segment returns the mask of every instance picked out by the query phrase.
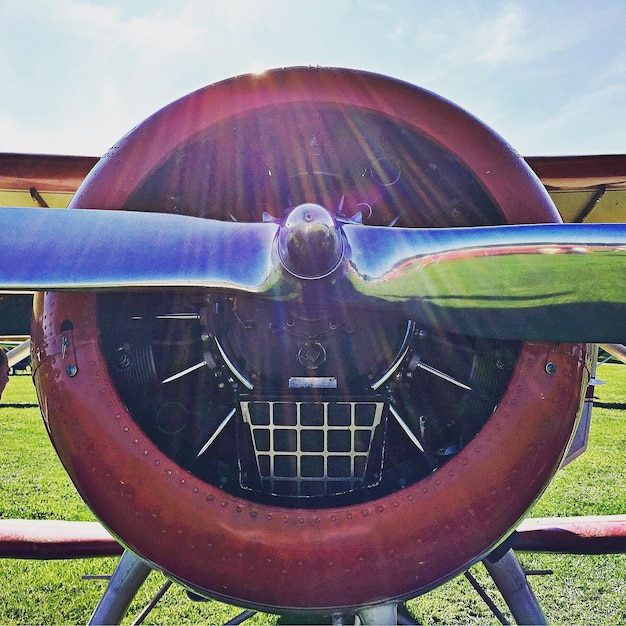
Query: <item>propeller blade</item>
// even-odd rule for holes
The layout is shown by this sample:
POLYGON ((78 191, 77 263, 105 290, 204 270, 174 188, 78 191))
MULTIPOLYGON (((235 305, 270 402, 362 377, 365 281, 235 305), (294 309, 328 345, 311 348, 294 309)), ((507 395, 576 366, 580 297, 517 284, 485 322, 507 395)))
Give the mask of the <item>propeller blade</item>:
MULTIPOLYGON (((423 325, 468 335, 515 340, 570 342, 624 343, 626 339, 626 224, 544 224, 442 229, 404 229, 342 224, 329 254, 329 273, 312 272, 338 289, 328 289, 327 296, 353 300, 359 306, 392 308, 423 325), (340 238, 345 240, 346 253, 341 252, 340 238), (335 259, 348 259, 332 269, 335 259), (352 284, 347 290, 342 275, 352 284)), ((289 224, 224 222, 177 215, 120 211, 0 208, 0 228, 12 234, 18 245, 5 245, 0 273, 0 290, 8 292, 48 290, 91 290, 194 287, 233 290, 283 299, 303 295, 293 275, 291 252, 299 250, 299 240, 318 230, 298 226, 294 243, 278 248, 279 263, 273 243, 289 232, 289 224)))
POLYGON ((12 236, 3 247, 0 268, 0 290, 7 292, 27 292, 49 290, 89 290, 176 287, 207 287, 233 289, 254 293, 268 289, 272 274, 272 243, 279 226, 269 223, 231 223, 179 215, 103 210, 25 208, 0 208, 0 231, 12 236))
POLYGON ((349 247, 351 269, 347 276, 365 305, 393 307, 419 323, 451 332, 502 339, 565 342, 625 343, 626 332, 626 224, 550 224, 441 229, 400 229, 353 225, 342 226, 349 247))

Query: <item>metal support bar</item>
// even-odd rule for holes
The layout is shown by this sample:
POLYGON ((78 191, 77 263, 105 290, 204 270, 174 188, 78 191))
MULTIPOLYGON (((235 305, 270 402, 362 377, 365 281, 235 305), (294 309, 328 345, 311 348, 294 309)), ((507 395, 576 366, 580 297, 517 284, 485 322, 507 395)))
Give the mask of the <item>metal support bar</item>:
POLYGON ((510 623, 480 584, 468 570, 463 574, 470 584, 479 595, 503 626, 509 626, 510 623))
POLYGON ((253 610, 246 610, 241 613, 234 618, 225 623, 224 626, 237 626, 241 624, 254 616, 257 612, 253 610))
POLYGON ((398 608, 396 603, 386 604, 360 610, 357 614, 361 622, 364 626, 368 625, 391 626, 397 626, 398 620, 398 608))
POLYGON ((131 626, 138 626, 144 622, 146 617, 147 617, 174 582, 170 580, 166 580, 165 582, 150 601, 144 608, 133 622, 131 626))
POLYGON ((601 348, 615 358, 622 362, 626 364, 626 346, 623 344, 599 344, 600 348, 601 348))
POLYGON ((121 622, 137 592, 150 573, 151 569, 145 562, 130 552, 125 551, 122 556, 100 601, 91 617, 89 624, 94 625, 117 624, 121 622))
POLYGON ((30 337, 15 347, 10 350, 7 354, 8 364, 9 367, 12 367, 29 356, 30 356, 30 337))
POLYGON ((607 184, 601 184, 595 191, 592 196, 583 208, 579 213, 572 221, 575 223, 583 223, 606 193, 607 188, 607 184))
POLYGON ((497 560, 492 562, 489 558, 484 559, 483 563, 494 581, 510 610, 515 620, 518 624, 544 625, 548 623, 530 586, 523 570, 513 550, 509 549, 497 560))

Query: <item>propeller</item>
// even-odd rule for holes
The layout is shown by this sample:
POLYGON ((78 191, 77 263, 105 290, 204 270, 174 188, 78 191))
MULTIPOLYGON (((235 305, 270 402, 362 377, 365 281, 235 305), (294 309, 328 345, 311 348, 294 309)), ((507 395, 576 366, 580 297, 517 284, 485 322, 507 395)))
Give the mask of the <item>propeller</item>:
POLYGON ((503 339, 528 341, 624 343, 626 331, 626 224, 554 224, 546 224, 437 229, 386 229, 346 225, 343 229, 353 255, 355 270, 350 279, 355 291, 372 302, 393 304, 418 323, 468 335, 503 339))
POLYGON ((4 246, 0 271, 0 290, 11 292, 126 289, 185 287, 203 287, 233 289, 249 292, 256 292, 270 275, 272 268, 272 243, 278 228, 278 224, 246 223, 231 223, 179 215, 124 211, 61 209, 0 208, 0 227, 19 243, 4 246))
POLYGON ((314 295, 340 299, 363 307, 399 310, 420 325, 476 336, 516 340, 623 343, 626 338, 626 224, 547 224, 438 229, 387 228, 340 222, 320 205, 305 204, 295 208, 283 221, 260 223, 224 222, 180 215, 101 210, 0 208, 0 228, 13 234, 19 245, 6 245, 0 270, 0 291, 143 289, 150 288, 207 288, 242 292, 282 300, 306 299, 308 287, 315 285, 314 295))

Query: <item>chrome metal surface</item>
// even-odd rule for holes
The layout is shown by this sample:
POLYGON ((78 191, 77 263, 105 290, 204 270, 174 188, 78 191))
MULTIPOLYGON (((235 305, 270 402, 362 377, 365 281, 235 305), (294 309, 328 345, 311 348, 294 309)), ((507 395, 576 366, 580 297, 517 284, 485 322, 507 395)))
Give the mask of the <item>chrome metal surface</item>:
POLYGON ((374 441, 383 418, 384 402, 241 401, 240 405, 244 422, 250 429, 262 490, 275 495, 308 496, 320 496, 350 491, 359 487, 371 486, 379 481, 382 461, 382 449, 374 450, 374 441))
POLYGON ((459 381, 445 373, 423 362, 418 354, 414 354, 410 361, 407 370, 411 372, 418 368, 461 388, 466 390, 471 391, 471 387, 459 381))
POLYGON ((289 378, 288 388, 293 389, 337 389, 337 381, 336 377, 327 376, 323 377, 315 376, 293 376, 289 378))
POLYGON ((482 562, 490 574, 508 606, 514 618, 518 624, 547 624, 546 619, 533 591, 530 586, 526 576, 513 550, 509 549, 502 557, 494 561, 487 558, 482 562))
POLYGON ((601 348, 615 358, 622 362, 626 364, 626 346, 623 344, 611 343, 613 344, 600 344, 600 348, 601 348))
POLYGON ((377 390, 395 373, 410 349, 411 340, 415 331, 415 325, 412 323, 408 323, 402 345, 395 357, 393 362, 384 374, 370 386, 373 390, 377 390))
POLYGON ((207 364, 205 360, 196 364, 177 373, 161 381, 161 384, 166 384, 172 382, 189 374, 201 368, 206 366, 207 364))
POLYGON ((4 231, 13 233, 20 242, 20 246, 7 246, 0 269, 0 291, 83 290, 131 289, 167 287, 213 287, 255 292, 262 288, 267 290, 272 268, 271 255, 273 241, 279 226, 274 224, 230 223, 179 215, 101 210, 0 208, 0 226, 4 231))
POLYGON ((332 214, 320 205, 305 203, 293 209, 284 222, 279 232, 278 243, 278 254, 284 268, 298 278, 309 279, 315 279, 330 275, 339 265, 344 255, 344 242, 339 230, 338 224, 332 214))
POLYGON ((626 224, 542 224, 487 227, 439 229, 393 229, 344 225, 343 230, 348 242, 351 270, 347 276, 355 291, 371 306, 392 304, 418 323, 468 335, 521 340, 622 343, 626 335, 626 224))
MULTIPOLYGON (((314 296, 346 301, 365 307, 392 307, 417 323, 467 335, 517 340, 623 343, 626 335, 626 224, 551 224, 429 229, 390 228, 345 223, 332 232, 342 237, 345 261, 313 281, 325 287, 314 296)), ((6 248, 0 274, 0 291, 85 290, 199 287, 245 292, 273 299, 290 300, 302 298, 303 286, 277 259, 275 248, 286 226, 272 223, 231 223, 185 216, 121 211, 72 210, 0 208, 0 225, 16 234, 23 245, 6 248)))
POLYGON ((7 352, 7 357, 9 369, 30 356, 30 339, 27 339, 18 345, 7 352))
POLYGON ((398 607, 396 603, 388 603, 390 604, 380 605, 363 609, 358 612, 358 616, 363 625, 376 625, 380 626, 391 625, 396 625, 398 622, 398 607))
POLYGON ((234 407, 222 421, 199 451, 196 456, 199 457, 206 452, 227 425, 232 418, 236 414, 236 410, 234 407))
POLYGON ((233 363, 224 350, 219 340, 215 337, 215 344, 218 350, 221 357, 229 370, 246 389, 252 390, 254 386, 252 382, 246 378, 246 377, 233 363))
POLYGON ((390 413, 396 420, 404 432, 413 444, 417 448, 423 453, 424 452, 424 448, 420 441, 395 409, 393 406, 390 406, 390 413))
POLYGON ((130 604, 152 570, 146 562, 128 551, 125 551, 120 559, 105 591, 90 619, 89 624, 120 624, 125 615, 130 604))

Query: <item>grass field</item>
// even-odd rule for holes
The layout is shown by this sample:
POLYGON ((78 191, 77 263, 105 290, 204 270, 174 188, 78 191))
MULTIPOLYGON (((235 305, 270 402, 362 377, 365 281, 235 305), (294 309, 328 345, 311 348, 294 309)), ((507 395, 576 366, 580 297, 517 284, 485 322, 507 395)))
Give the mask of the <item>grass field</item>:
MULTIPOLYGON (((43 427, 30 376, 12 377, 0 404, 0 517, 8 518, 89 520, 94 518, 80 500, 55 455, 43 427)), ((598 376, 608 384, 595 388, 598 401, 594 412, 588 452, 561 471, 534 509, 533 516, 559 516, 626 513, 626 366, 607 364, 599 367, 598 376)), ((85 559, 72 561, 46 561, 0 560, 0 624, 69 624, 86 623, 106 583, 101 580, 84 580, 83 576, 110 574, 115 565, 115 559, 85 559)), ((610 625, 626 623, 626 555, 603 556, 536 555, 522 554, 519 558, 527 569, 555 571, 552 575, 532 577, 531 584, 552 624, 597 624, 610 625)), ((425 624, 494 624, 498 623, 462 575, 432 592, 410 602, 409 609, 419 622, 425 624)), ((219 624, 235 617, 240 610, 215 602, 191 603, 181 588, 172 585, 145 623, 190 623, 219 624)), ((125 623, 129 623, 165 581, 161 574, 152 573, 133 604, 125 623)), ((505 607, 480 564, 472 568, 471 573, 483 583, 501 609, 505 607)), ((257 614, 248 624, 276 624, 276 616, 257 614)))

